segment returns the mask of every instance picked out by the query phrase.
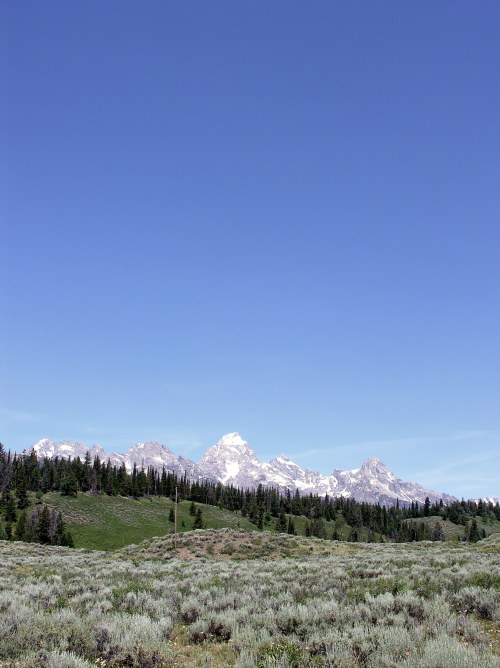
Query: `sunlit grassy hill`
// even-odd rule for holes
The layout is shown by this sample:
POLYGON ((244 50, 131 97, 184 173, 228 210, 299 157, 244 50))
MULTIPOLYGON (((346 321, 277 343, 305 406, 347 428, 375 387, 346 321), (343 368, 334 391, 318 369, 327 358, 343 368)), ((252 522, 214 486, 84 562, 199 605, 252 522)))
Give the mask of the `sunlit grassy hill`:
MULTIPOLYGON (((174 522, 169 519, 175 504, 171 499, 163 497, 139 498, 78 493, 77 497, 63 496, 55 491, 44 495, 40 501, 61 511, 65 524, 73 536, 76 547, 101 550, 115 550, 127 545, 140 543, 146 539, 174 534, 174 522)), ((257 531, 257 525, 237 511, 231 511, 215 506, 196 503, 196 507, 202 510, 203 529, 229 529, 257 531)), ((406 521, 425 523, 431 531, 439 523, 446 541, 459 541, 464 537, 465 527, 436 517, 427 517, 406 521)), ((191 501, 183 501, 178 504, 177 532, 181 534, 194 528, 194 516, 190 513, 191 501)), ((305 517, 293 516, 297 536, 305 536, 310 521, 305 517)), ((478 527, 488 534, 500 531, 500 522, 495 520, 486 525, 478 518, 478 527)), ((336 530, 339 539, 348 541, 352 535, 350 526, 344 524, 336 530)), ((326 538, 332 538, 336 526, 335 521, 325 521, 323 522, 326 538)), ((369 540, 368 529, 359 529, 357 538, 360 542, 369 540)), ((274 532, 277 518, 272 518, 263 528, 274 532)), ((374 542, 381 540, 381 535, 374 533, 369 538, 374 542)), ((37 500, 31 493, 32 504, 37 500)))
MULTIPOLYGON (((174 533, 174 522, 169 520, 170 512, 176 505, 173 501, 164 497, 156 497, 135 499, 128 497, 86 494, 80 493, 75 497, 63 496, 55 491, 44 495, 41 500, 45 503, 61 511, 65 524, 73 536, 76 547, 103 550, 112 550, 156 536, 162 536, 174 533)), ((257 525, 239 513, 214 506, 196 503, 196 507, 202 509, 203 527, 209 529, 229 528, 257 531, 257 525)), ((178 504, 177 530, 180 534, 193 529, 194 518, 190 513, 191 502, 183 501, 178 504)), ((305 536, 308 520, 304 517, 294 517, 295 528, 298 535, 305 536)), ((324 524, 328 537, 332 535, 334 528, 334 522, 325 520, 324 524)), ((264 524, 264 530, 274 531, 276 521, 274 517, 268 524, 264 524)), ((348 538, 349 528, 345 526, 339 537, 348 538)))
MULTIPOLYGON (((456 524, 450 521, 437 516, 427 516, 429 517, 416 518, 405 521, 416 523, 421 523, 427 526, 432 533, 437 524, 441 528, 445 541, 458 541, 463 539, 466 532, 466 527, 460 524, 456 524)), ((479 516, 476 519, 478 530, 482 532, 484 530, 487 535, 495 534, 500 532, 500 522, 494 519, 488 523, 484 522, 479 516)))
MULTIPOLYGON (((156 536, 174 533, 174 522, 169 521, 170 510, 176 505, 169 499, 158 497, 135 499, 127 497, 84 494, 73 497, 62 496, 57 493, 47 493, 41 500, 61 511, 67 527, 72 533, 76 547, 84 547, 89 549, 112 550, 156 536)), ((204 527, 214 529, 227 528, 255 530, 256 526, 238 513, 203 504, 195 504, 201 508, 204 527)), ((191 502, 183 501, 178 504, 178 532, 182 533, 193 528, 194 518, 189 511, 191 502)))

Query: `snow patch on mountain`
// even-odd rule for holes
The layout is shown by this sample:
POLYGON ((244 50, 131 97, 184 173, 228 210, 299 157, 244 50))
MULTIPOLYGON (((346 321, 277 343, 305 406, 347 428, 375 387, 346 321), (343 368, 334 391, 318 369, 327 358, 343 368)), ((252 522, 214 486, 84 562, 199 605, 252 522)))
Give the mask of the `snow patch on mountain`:
POLYGON ((309 469, 303 470, 283 453, 268 462, 261 462, 249 444, 236 431, 225 435, 214 445, 208 448, 197 464, 182 456, 177 457, 167 446, 155 441, 134 444, 123 455, 116 453, 106 454, 100 446, 95 445, 90 449, 83 444, 71 441, 54 442, 49 439, 42 439, 30 448, 40 457, 79 457, 83 460, 88 452, 92 462, 97 456, 102 461, 110 460, 113 465, 120 466, 124 464, 129 473, 135 466, 146 469, 152 467, 160 471, 164 469, 180 476, 186 475, 191 480, 205 479, 242 488, 254 489, 260 484, 303 494, 342 496, 362 501, 387 505, 416 502, 423 504, 427 496, 432 503, 442 499, 445 504, 456 500, 452 496, 428 490, 413 482, 406 482, 398 478, 376 457, 369 457, 360 467, 345 471, 336 469, 329 476, 309 469))

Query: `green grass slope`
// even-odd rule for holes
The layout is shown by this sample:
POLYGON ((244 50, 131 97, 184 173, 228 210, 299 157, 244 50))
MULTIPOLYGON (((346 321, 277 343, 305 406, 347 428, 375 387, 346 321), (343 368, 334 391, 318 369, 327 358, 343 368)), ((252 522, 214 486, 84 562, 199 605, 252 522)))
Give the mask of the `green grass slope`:
MULTIPOLYGON (((407 520, 407 522, 420 523, 425 524, 430 530, 432 532, 437 524, 439 524, 442 530, 446 541, 458 541, 463 539, 466 529, 464 525, 456 524, 448 520, 444 520, 438 516, 428 516, 430 517, 416 518, 407 520)), ((476 517, 476 520, 479 531, 484 530, 488 536, 500 532, 500 522, 496 520, 492 520, 487 523, 483 521, 480 517, 476 517)))
MULTIPOLYGON (((110 551, 132 544, 137 544, 156 536, 165 536, 174 532, 174 524, 169 519, 170 510, 176 505, 169 499, 161 497, 135 499, 120 496, 94 495, 87 493, 78 493, 77 497, 66 497, 56 492, 51 492, 44 495, 41 501, 61 511, 65 524, 72 534, 75 542, 75 547, 110 551)), ((228 529, 257 531, 257 526, 238 512, 233 512, 216 507, 202 504, 194 504, 202 510, 204 529, 228 529)), ((444 521, 436 516, 407 521, 427 523, 431 531, 438 521, 447 541, 459 541, 463 536, 465 527, 444 521)), ((193 529, 194 518, 189 512, 191 502, 184 501, 178 504, 178 532, 183 533, 193 529)), ((311 523, 304 517, 294 517, 295 530, 299 536, 305 536, 307 525, 311 523)), ((487 534, 500 531, 500 522, 496 521, 485 525, 478 519, 479 529, 485 528, 487 534)), ((350 527, 345 525, 338 530, 338 537, 342 540, 350 541, 350 527)), ((334 521, 324 521, 327 538, 331 538, 335 527, 334 521)), ((367 529, 358 531, 358 540, 365 541, 369 540, 367 529)), ((270 523, 264 526, 264 530, 274 532, 277 520, 273 518, 270 523)), ((380 537, 377 533, 370 538, 377 543, 380 537)))
MULTIPOLYGON (((80 494, 76 497, 64 497, 57 493, 49 493, 43 496, 42 501, 61 511, 63 518, 75 541, 75 547, 102 550, 114 550, 130 544, 140 543, 146 539, 174 532, 174 523, 168 520, 170 511, 175 505, 170 499, 155 497, 150 500, 87 494, 80 494)), ((256 526, 237 513, 201 504, 195 504, 202 509, 204 527, 214 529, 225 528, 255 530, 256 526)), ((178 504, 178 531, 182 532, 192 530, 194 519, 189 513, 190 502, 184 501, 178 504)))

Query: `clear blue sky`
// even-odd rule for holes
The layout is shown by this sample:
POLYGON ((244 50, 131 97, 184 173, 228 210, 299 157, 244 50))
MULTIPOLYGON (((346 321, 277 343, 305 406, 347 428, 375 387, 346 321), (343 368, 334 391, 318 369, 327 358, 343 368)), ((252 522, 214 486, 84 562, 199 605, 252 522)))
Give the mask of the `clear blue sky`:
POLYGON ((226 431, 239 431, 263 459, 285 452, 303 466, 329 473, 335 468, 355 468, 368 456, 379 456, 398 476, 459 496, 500 495, 500 392, 499 59, 500 5, 498 1, 390 2, 265 1, 27 2, 19 0, 1 5, 1 107, 1 374, 0 441, 18 452, 43 437, 77 440, 120 452, 138 441, 157 440, 195 460, 226 431))

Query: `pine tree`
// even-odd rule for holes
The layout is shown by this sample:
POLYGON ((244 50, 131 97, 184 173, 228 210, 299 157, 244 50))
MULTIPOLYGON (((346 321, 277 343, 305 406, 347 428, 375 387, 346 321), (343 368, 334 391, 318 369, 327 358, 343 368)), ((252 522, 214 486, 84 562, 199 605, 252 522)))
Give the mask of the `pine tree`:
POLYGON ((97 473, 95 469, 93 469, 90 478, 90 489, 92 494, 96 495, 99 493, 98 486, 98 480, 97 473))
POLYGON ((36 524, 35 531, 38 542, 45 544, 50 544, 50 517, 49 510, 48 506, 44 504, 36 524))
POLYGON ((196 507, 194 501, 192 501, 189 508, 189 514, 194 517, 196 516, 196 511, 197 513, 196 507))
POLYGON ((287 528, 287 519, 283 509, 281 511, 275 525, 275 527, 276 531, 282 533, 286 532, 287 528))
POLYGON ((20 510, 22 510, 28 507, 29 503, 26 486, 26 481, 24 473, 19 477, 17 484, 16 492, 17 500, 17 505, 20 510))
POLYGON ((442 522, 436 521, 432 534, 432 541, 444 541, 445 537, 441 523, 442 522))
POLYGON ((61 545, 62 543, 65 530, 61 512, 59 512, 57 516, 56 524, 56 528, 55 535, 53 541, 56 545, 61 545))
POLYGON ((2 443, 0 443, 0 490, 3 490, 4 488, 7 475, 7 469, 6 462, 7 464, 7 459, 4 447, 2 443))
POLYGON ((16 508, 16 502, 11 492, 6 492, 5 509, 5 521, 8 523, 16 522, 17 517, 16 508))
POLYGON ((27 539, 28 528, 27 517, 27 511, 23 510, 19 515, 16 525, 15 532, 16 540, 23 541, 27 539))
POLYGON ((176 522, 175 521, 175 514, 174 509, 175 508, 171 507, 169 513, 168 521, 172 523, 176 522))
POLYGON ((315 518, 312 523, 312 535, 319 538, 326 539, 326 531, 324 523, 321 518, 315 518))
POLYGON ((481 535, 478 528, 477 521, 473 518, 470 528, 468 539, 471 542, 477 542, 481 537, 481 535))
POLYGON ((296 535, 296 530, 292 515, 290 515, 288 521, 287 529, 287 533, 291 535, 296 535))
POLYGON ((41 481, 41 492, 44 494, 50 491, 52 487, 52 483, 50 474, 48 470, 43 473, 41 481))
POLYGON ((193 529, 202 529, 204 528, 202 512, 201 508, 197 508, 195 512, 195 518, 193 524, 193 529))
POLYGON ((68 471, 67 475, 62 478, 60 486, 61 495, 66 496, 73 497, 77 497, 78 486, 77 482, 76 477, 73 471, 68 471))

